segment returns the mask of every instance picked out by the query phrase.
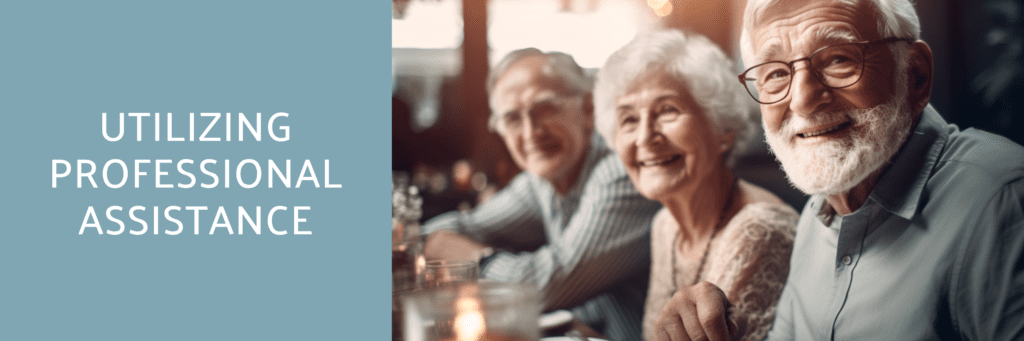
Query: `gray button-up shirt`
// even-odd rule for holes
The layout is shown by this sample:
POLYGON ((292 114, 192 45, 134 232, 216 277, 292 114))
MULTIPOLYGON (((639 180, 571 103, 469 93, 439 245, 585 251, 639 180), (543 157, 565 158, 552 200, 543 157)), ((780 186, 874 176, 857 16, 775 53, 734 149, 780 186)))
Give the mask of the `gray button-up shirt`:
POLYGON ((846 216, 835 215, 822 196, 811 197, 799 220, 788 280, 778 305, 776 318, 768 340, 884 340, 957 339, 996 340, 1024 338, 1024 201, 1024 148, 998 136, 971 129, 963 131, 945 122, 929 105, 923 113, 911 136, 879 179, 863 207, 846 216))

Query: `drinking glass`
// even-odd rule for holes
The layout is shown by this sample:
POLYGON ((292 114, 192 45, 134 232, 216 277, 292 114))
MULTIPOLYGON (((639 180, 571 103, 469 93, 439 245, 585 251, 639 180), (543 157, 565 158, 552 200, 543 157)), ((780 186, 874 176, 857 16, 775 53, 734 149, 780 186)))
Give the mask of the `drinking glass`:
POLYGON ((420 280, 418 275, 422 270, 424 259, 422 252, 422 243, 418 242, 419 238, 406 236, 418 234, 418 226, 414 224, 406 224, 402 227, 400 222, 398 228, 393 228, 393 233, 400 236, 393 239, 392 250, 392 331, 392 341, 401 341, 401 329, 402 323, 401 319, 403 315, 400 297, 404 293, 418 289, 420 280), (405 233, 412 229, 413 233, 405 233))
POLYGON ((530 285, 495 282, 480 282, 478 283, 456 283, 409 293, 403 295, 404 317, 404 335, 406 341, 538 341, 540 334, 538 323, 541 309, 539 292, 536 287, 530 285))
POLYGON ((422 275, 422 286, 425 288, 432 288, 455 283, 476 282, 478 278, 479 267, 477 261, 461 260, 430 260, 425 263, 422 275))

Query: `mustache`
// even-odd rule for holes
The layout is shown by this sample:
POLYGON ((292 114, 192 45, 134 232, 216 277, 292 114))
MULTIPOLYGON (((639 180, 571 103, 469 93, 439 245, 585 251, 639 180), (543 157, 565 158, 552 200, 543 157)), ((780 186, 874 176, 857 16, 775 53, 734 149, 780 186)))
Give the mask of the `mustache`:
POLYGON ((560 143, 557 139, 551 138, 539 138, 536 139, 524 141, 522 145, 525 150, 530 151, 544 151, 559 147, 560 143))
POLYGON ((848 109, 814 113, 810 115, 805 115, 799 116, 791 115, 783 120, 778 131, 771 134, 784 140, 789 140, 803 130, 813 127, 837 124, 844 122, 851 122, 851 126, 855 127, 863 123, 861 118, 866 113, 877 109, 877 107, 866 109, 848 109))

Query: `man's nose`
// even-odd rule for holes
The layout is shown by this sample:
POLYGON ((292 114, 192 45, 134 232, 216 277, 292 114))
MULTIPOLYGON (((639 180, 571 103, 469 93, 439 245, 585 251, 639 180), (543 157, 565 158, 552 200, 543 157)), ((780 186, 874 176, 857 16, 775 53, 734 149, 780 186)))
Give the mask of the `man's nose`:
POLYGON ((529 139, 533 139, 539 135, 543 134, 544 126, 544 121, 530 115, 524 115, 524 119, 523 132, 525 138, 529 139))
POLYGON ((794 65, 794 72, 790 92, 790 109, 795 113, 801 115, 809 115, 815 112, 819 111, 820 107, 831 102, 833 98, 831 89, 824 85, 815 74, 815 72, 807 63, 801 66, 794 65))

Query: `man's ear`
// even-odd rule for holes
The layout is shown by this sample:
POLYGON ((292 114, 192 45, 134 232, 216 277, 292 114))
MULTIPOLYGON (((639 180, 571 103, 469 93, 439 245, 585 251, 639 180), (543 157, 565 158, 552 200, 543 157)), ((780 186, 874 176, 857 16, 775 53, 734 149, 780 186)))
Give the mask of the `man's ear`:
POLYGON ((910 45, 908 65, 908 97, 907 102, 911 107, 912 111, 915 115, 921 112, 929 102, 933 79, 933 57, 931 49, 925 42, 918 40, 910 45))

